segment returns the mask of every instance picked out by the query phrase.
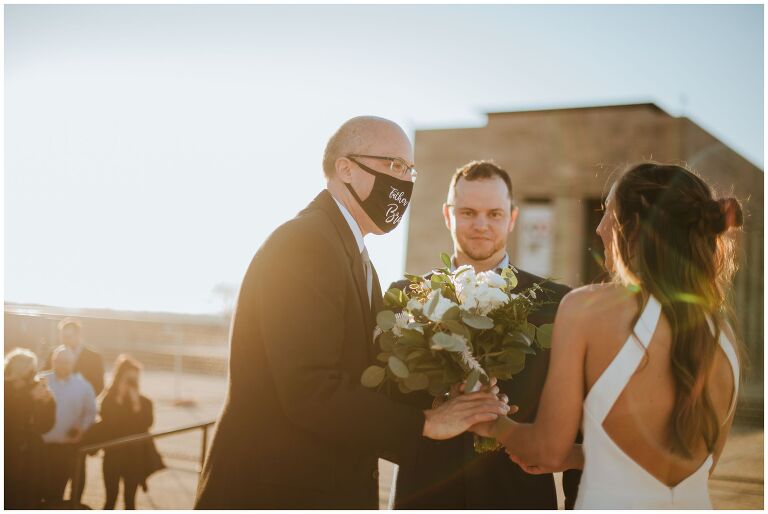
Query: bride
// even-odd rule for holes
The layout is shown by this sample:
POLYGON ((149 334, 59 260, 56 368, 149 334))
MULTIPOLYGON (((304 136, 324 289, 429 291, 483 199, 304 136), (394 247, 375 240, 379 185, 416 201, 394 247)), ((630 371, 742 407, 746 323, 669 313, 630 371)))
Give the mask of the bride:
POLYGON ((722 451, 732 421, 738 393, 739 369, 734 333, 726 321, 726 289, 735 271, 734 248, 727 230, 742 226, 742 212, 737 199, 714 199, 711 188, 695 174, 679 166, 646 163, 627 170, 610 189, 602 221, 597 230, 605 245, 606 266, 615 277, 612 283, 582 287, 568 294, 560 305, 555 324, 549 371, 537 417, 533 424, 518 424, 507 418, 474 427, 475 432, 500 439, 510 457, 529 473, 547 473, 583 467, 576 507, 584 509, 630 509, 711 508, 706 482, 722 451), (573 444, 580 427, 584 445, 573 444))

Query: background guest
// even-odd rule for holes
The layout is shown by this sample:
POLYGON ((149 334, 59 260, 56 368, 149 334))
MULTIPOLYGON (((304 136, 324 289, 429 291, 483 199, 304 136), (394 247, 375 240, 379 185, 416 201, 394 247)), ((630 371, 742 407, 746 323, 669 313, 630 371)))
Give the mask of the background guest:
MULTIPOLYGON (((56 419, 53 428, 42 436, 45 443, 46 470, 45 477, 46 484, 44 493, 45 501, 52 503, 61 502, 67 482, 72 478, 73 469, 80 440, 85 432, 94 423, 96 412, 96 403, 93 388, 79 373, 74 372, 75 360, 75 353, 66 346, 60 346, 54 351, 52 359, 54 374, 48 378, 48 384, 56 401, 56 419)), ((79 504, 85 481, 84 474, 79 488, 69 496, 73 504, 79 504)))
MULTIPOLYGON (((100 435, 108 440, 147 432, 153 423, 153 403, 147 398, 139 393, 139 384, 140 364, 128 355, 123 354, 118 357, 114 367, 114 378, 101 403, 101 426, 100 435)), ((135 509, 135 496, 139 484, 146 491, 146 479, 153 473, 165 467, 153 441, 149 441, 119 448, 106 449, 103 462, 103 471, 106 493, 106 501, 104 509, 114 509, 118 493, 120 478, 123 480, 123 495, 125 509, 135 509)))
POLYGON ((43 442, 40 435, 54 426, 56 405, 52 394, 44 382, 35 379, 37 368, 37 356, 29 350, 17 348, 6 355, 4 365, 5 388, 4 393, 4 503, 5 509, 31 509, 40 507, 42 499, 42 476, 43 442))
MULTIPOLYGON (((74 372, 81 374, 91 385, 95 394, 97 396, 104 390, 104 369, 102 356, 96 349, 83 343, 81 323, 77 319, 71 318, 64 318, 59 322, 58 327, 60 342, 72 351, 75 357, 74 372)), ((44 369, 51 369, 51 357, 50 355, 44 369)))

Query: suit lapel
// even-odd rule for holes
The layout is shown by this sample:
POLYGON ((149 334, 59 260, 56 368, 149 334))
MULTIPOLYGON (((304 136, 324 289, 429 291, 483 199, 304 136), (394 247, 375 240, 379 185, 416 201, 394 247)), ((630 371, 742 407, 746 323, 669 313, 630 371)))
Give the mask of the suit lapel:
MULTIPOLYGON (((347 255, 357 291, 361 309, 363 313, 368 339, 371 340, 375 321, 369 302, 361 255, 354 235, 332 196, 327 190, 323 190, 306 209, 318 208, 324 211, 331 219, 343 243, 347 255)), ((374 273, 374 299, 378 282, 374 273)))

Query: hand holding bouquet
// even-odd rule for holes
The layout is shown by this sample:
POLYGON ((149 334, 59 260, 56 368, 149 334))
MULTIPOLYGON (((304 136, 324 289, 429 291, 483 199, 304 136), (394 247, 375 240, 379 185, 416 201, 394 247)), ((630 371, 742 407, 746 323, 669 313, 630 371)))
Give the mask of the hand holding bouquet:
MULTIPOLYGON (((513 268, 507 268, 500 274, 490 271, 476 273, 469 264, 450 271, 450 258, 444 253, 442 259, 446 267, 434 271, 430 278, 408 275, 409 284, 406 290, 391 289, 384 295, 386 309, 378 313, 376 335, 382 351, 377 358, 382 364, 368 367, 360 379, 364 386, 376 388, 386 384, 396 384, 402 393, 425 390, 434 396, 440 396, 449 391, 452 385, 465 381, 465 392, 476 391, 493 377, 503 380, 510 379, 524 369, 526 354, 536 353, 536 347, 549 348, 552 325, 537 327, 528 322, 528 315, 542 305, 540 284, 513 294, 518 282, 513 268)), ((485 451, 499 447, 494 440, 476 439, 476 450, 485 451)))

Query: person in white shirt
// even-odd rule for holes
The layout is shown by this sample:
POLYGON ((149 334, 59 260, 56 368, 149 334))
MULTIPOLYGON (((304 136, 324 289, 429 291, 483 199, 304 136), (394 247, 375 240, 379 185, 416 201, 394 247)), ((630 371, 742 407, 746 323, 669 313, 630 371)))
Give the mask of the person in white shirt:
MULTIPOLYGON (((56 420, 52 429, 43 435, 45 446, 45 501, 51 505, 62 501, 67 482, 72 478, 79 443, 83 435, 95 421, 96 411, 96 401, 92 385, 78 373, 73 372, 76 358, 72 350, 63 345, 54 350, 52 362, 54 373, 47 377, 48 386, 52 392, 56 403, 56 420)), ((70 495, 70 501, 75 504, 79 504, 84 484, 84 479, 78 491, 70 495)))

